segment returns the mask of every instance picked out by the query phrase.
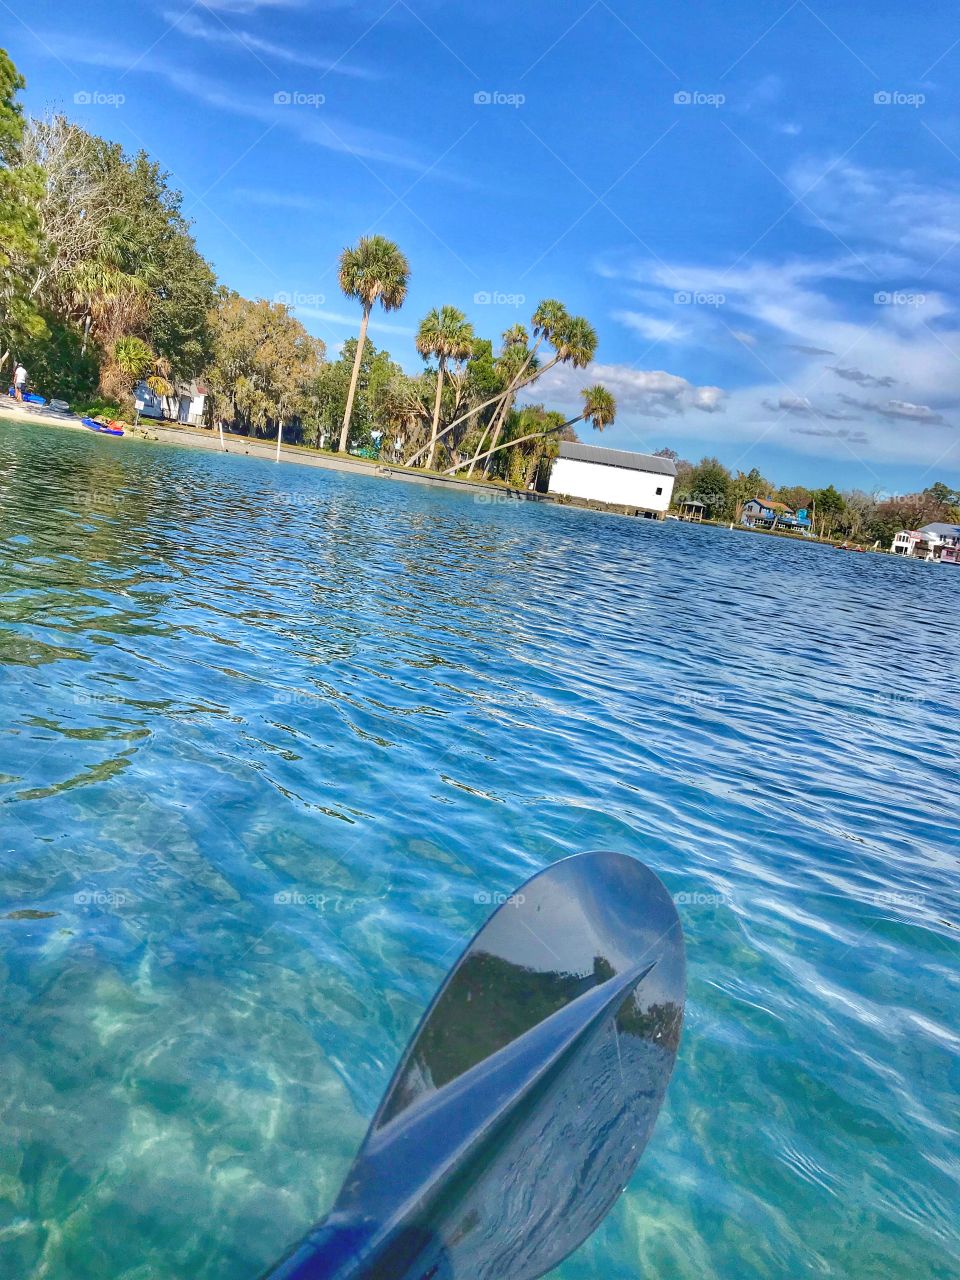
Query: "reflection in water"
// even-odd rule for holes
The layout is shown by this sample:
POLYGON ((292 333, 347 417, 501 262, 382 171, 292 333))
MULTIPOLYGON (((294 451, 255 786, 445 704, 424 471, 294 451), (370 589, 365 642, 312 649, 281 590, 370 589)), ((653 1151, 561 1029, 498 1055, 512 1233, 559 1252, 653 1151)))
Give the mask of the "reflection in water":
POLYGON ((361 1262, 338 1269, 316 1266, 309 1258, 282 1266, 276 1280, 304 1280, 316 1276, 411 1280, 445 1271, 457 1279, 530 1280, 556 1264, 593 1231, 627 1183, 651 1134, 677 1054, 685 987, 683 943, 675 908, 664 887, 645 866, 621 854, 593 853, 561 862, 535 877, 483 927, 434 1001, 402 1062, 323 1233, 335 1228, 352 1232, 358 1223, 379 1224, 361 1262), (582 973, 586 943, 603 948, 582 973), (544 957, 539 968, 529 962, 536 950, 544 957))

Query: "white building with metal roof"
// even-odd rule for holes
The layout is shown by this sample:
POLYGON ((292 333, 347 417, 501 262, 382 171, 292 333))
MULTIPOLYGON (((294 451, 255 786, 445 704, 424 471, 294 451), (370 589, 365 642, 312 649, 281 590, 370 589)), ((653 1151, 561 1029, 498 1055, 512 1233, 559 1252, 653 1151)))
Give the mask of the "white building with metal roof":
POLYGON ((676 477, 676 467, 671 458, 562 441, 559 446, 559 455, 553 462, 548 488, 550 494, 633 508, 639 513, 649 517, 661 518, 669 508, 676 477))

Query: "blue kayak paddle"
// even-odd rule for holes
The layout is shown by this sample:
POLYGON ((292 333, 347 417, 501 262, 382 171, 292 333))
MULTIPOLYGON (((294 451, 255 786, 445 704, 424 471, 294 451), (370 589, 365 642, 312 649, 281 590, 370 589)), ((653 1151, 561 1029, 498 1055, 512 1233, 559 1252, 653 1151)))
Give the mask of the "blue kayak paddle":
POLYGON ((685 959, 681 926, 673 901, 659 878, 639 861, 615 852, 589 852, 565 859, 536 874, 494 912, 450 971, 409 1044, 330 1214, 262 1280, 535 1280, 557 1265, 596 1228, 627 1184, 650 1136, 676 1059, 685 999, 685 959))

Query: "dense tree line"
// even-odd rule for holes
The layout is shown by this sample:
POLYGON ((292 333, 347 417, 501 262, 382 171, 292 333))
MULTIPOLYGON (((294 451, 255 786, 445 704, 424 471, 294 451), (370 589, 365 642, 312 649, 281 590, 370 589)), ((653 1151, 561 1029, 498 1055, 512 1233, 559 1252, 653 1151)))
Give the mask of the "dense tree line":
POLYGON ((6 54, 0 51, 0 115, 3 121, 0 148, 0 206, 3 228, 0 270, 0 375, 14 355, 26 363, 36 386, 67 399, 83 398, 98 389, 105 398, 122 403, 138 381, 148 377, 161 394, 172 390, 170 378, 189 379, 202 371, 210 355, 209 312, 214 299, 215 275, 197 250, 181 210, 180 195, 168 186, 164 173, 143 153, 130 157, 116 144, 90 134, 58 114, 43 120, 25 120, 15 97, 23 83, 6 54))
POLYGON ((799 486, 779 486, 756 470, 731 472, 717 457, 704 457, 697 465, 682 459, 676 451, 665 447, 658 454, 674 459, 677 471, 673 502, 676 507, 686 500, 703 502, 707 519, 739 521, 745 503, 753 498, 771 498, 795 510, 807 509, 815 535, 821 537, 838 538, 868 545, 878 542, 886 548, 898 530, 916 529, 930 522, 960 523, 960 493, 940 481, 915 494, 885 497, 856 490, 840 492, 832 485, 817 490, 799 486))

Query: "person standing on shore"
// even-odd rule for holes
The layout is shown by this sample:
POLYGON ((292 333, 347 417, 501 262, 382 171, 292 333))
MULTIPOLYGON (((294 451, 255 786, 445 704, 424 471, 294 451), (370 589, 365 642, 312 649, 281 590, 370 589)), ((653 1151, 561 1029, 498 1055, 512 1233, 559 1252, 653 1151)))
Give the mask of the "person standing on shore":
POLYGON ((13 377, 14 393, 16 400, 23 402, 23 394, 27 381, 27 372, 22 363, 18 362, 15 367, 13 377))

